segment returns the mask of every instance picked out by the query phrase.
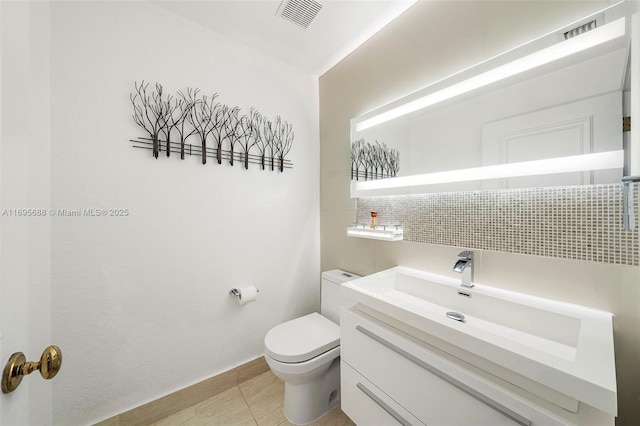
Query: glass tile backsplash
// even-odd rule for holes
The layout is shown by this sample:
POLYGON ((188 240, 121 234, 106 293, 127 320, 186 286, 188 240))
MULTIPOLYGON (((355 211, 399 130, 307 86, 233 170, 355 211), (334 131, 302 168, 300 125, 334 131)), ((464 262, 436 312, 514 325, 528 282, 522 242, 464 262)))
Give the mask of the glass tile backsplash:
POLYGON ((368 223, 370 219, 370 211, 378 211, 377 224, 401 224, 404 229, 404 240, 409 241, 524 254, 639 266, 639 184, 634 185, 634 209, 636 220, 635 228, 631 231, 624 230, 622 224, 622 212, 623 198, 621 184, 477 191, 395 196, 370 197, 357 199, 357 222, 368 223))

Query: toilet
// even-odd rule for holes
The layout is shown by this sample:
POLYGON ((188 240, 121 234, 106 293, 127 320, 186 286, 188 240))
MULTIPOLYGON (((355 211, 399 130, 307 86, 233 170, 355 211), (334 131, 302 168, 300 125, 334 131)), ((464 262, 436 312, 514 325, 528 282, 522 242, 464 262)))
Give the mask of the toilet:
POLYGON ((352 305, 353 301, 342 294, 341 287, 343 283, 360 277, 341 270, 332 270, 322 273, 321 288, 321 313, 312 313, 277 325, 267 332, 264 340, 265 346, 265 358, 272 372, 285 383, 284 406, 284 414, 288 421, 299 426, 313 422, 338 404, 340 400, 340 308, 352 305))

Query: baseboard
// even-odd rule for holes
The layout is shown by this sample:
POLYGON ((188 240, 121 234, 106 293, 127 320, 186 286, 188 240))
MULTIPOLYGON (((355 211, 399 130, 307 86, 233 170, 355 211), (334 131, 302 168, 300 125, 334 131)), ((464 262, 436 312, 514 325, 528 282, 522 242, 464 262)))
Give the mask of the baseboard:
POLYGON ((235 368, 153 401, 112 417, 96 424, 95 426, 130 426, 147 425, 180 411, 247 381, 269 370, 264 357, 259 357, 235 368))

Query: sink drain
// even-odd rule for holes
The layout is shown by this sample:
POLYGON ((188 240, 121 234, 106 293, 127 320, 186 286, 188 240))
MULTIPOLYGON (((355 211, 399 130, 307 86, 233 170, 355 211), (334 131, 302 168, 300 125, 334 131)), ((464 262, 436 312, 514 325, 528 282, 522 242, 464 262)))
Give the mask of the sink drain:
POLYGON ((449 311, 451 312, 447 312, 446 315, 447 317, 456 321, 463 322, 465 322, 465 316, 462 314, 457 312, 449 311))

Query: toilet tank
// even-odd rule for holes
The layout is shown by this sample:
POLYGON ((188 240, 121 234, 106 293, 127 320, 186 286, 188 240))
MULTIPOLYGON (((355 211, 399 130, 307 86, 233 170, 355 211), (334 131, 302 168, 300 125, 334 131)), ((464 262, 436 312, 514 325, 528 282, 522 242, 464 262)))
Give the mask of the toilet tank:
POLYGON ((344 295, 341 290, 342 284, 346 282, 360 277, 360 276, 341 270, 336 269, 328 271, 322 273, 321 290, 321 314, 335 323, 340 324, 340 308, 350 306, 356 303, 352 299, 344 295))

